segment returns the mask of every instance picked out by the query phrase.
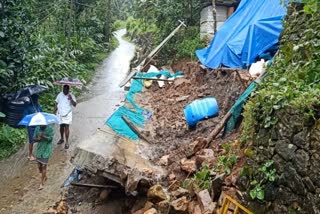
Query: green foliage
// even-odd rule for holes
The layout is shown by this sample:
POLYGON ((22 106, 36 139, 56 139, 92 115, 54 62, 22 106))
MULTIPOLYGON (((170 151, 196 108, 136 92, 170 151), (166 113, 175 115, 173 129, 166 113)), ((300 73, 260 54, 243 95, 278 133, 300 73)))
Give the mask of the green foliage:
POLYGON ((172 32, 179 24, 178 20, 183 20, 189 27, 183 31, 184 27, 181 28, 178 33, 175 34, 163 48, 158 56, 162 62, 169 64, 173 58, 179 59, 180 58, 193 58, 195 50, 205 46, 200 42, 199 35, 200 1, 184 1, 180 0, 174 1, 157 1, 145 0, 147 1, 134 0, 131 5, 132 16, 128 18, 126 27, 131 35, 131 39, 137 37, 142 37, 145 35, 149 35, 152 40, 152 44, 148 44, 148 52, 149 52, 172 32))
POLYGON ((130 16, 126 21, 126 28, 131 36, 134 37, 144 36, 142 35, 144 34, 151 33, 155 34, 158 33, 158 29, 155 23, 150 23, 150 25, 148 25, 148 28, 142 27, 144 26, 143 21, 142 19, 137 19, 130 16))
POLYGON ((126 28, 126 21, 120 20, 116 20, 113 24, 112 28, 113 30, 114 31, 126 28))
POLYGON ((261 185, 257 183, 253 183, 251 184, 255 186, 254 187, 251 191, 250 189, 250 196, 252 199, 256 199, 256 198, 260 200, 264 200, 264 196, 265 194, 264 189, 260 186, 261 185))
MULTIPOLYGON (((179 35, 178 36, 176 40, 176 44, 177 44, 174 50, 175 53, 176 51, 176 58, 178 59, 187 58, 196 59, 195 50, 197 50, 205 47, 205 43, 200 40, 200 30, 198 26, 194 27, 190 27, 181 30, 182 32, 177 34, 179 35)), ((171 46, 172 49, 175 46, 171 46)))
MULTIPOLYGON (((69 77, 78 78, 85 83, 89 81, 93 75, 96 66, 108 53, 116 43, 112 40, 110 44, 111 28, 113 22, 112 11, 116 11, 121 10, 122 6, 117 4, 124 1, 99 0, 55 1, 44 0, 40 1, 28 0, 23 1, 15 0, 4 0, 0 4, 0 96, 6 93, 18 90, 22 87, 31 84, 41 84, 50 88, 40 99, 44 111, 52 112, 54 104, 55 97, 62 88, 52 85, 53 82, 63 77, 69 77)), ((6 156, 15 150, 20 141, 19 134, 22 130, 17 130, 1 125, 0 140, 0 158, 6 156), (3 133, 9 133, 13 135, 9 138, 3 133)), ((114 18, 121 16, 114 14, 114 18)), ((72 91, 77 94, 78 90, 72 91)))
MULTIPOLYGON (((261 128, 272 128, 279 120, 276 112, 289 106, 294 109, 298 110, 305 115, 306 119, 317 119, 317 109, 320 103, 320 36, 319 13, 307 13, 304 11, 294 11, 288 16, 284 23, 285 29, 281 38, 281 43, 279 52, 273 64, 268 70, 268 75, 258 87, 252 99, 245 105, 242 139, 244 141, 253 139, 254 133, 261 128)), ((311 3, 306 5, 312 6, 311 3)))
POLYGON ((25 142, 27 138, 26 131, 25 129, 15 129, 8 126, 9 125, 0 124, 0 160, 8 157, 19 149, 21 145, 25 142))
POLYGON ((253 174, 250 175, 251 179, 250 185, 251 187, 249 192, 252 199, 255 199, 264 200, 264 192, 265 194, 264 185, 268 182, 274 182, 276 179, 276 171, 273 167, 273 162, 274 161, 270 160, 265 162, 262 166, 258 167, 258 170, 252 170, 253 174))
POLYGON ((305 3, 304 8, 305 13, 310 14, 318 12, 319 6, 319 1, 317 0, 302 0, 303 3, 305 3))
POLYGON ((230 143, 223 143, 222 146, 226 152, 226 153, 227 154, 218 156, 218 159, 216 167, 220 172, 225 172, 223 173, 230 174, 231 172, 231 170, 234 165, 237 161, 237 156, 235 152, 236 151, 232 151, 230 143))
POLYGON ((204 166, 198 170, 191 179, 187 179, 183 181, 182 186, 183 188, 188 189, 191 187, 196 189, 198 190, 211 189, 212 181, 211 173, 211 169, 207 166, 204 166))

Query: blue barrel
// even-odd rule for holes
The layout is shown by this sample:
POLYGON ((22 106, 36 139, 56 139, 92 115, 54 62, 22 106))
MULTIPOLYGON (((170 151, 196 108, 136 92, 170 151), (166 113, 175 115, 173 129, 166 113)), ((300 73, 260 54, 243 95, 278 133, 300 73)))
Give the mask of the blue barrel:
POLYGON ((195 127, 198 121, 211 117, 217 116, 219 113, 219 109, 218 104, 215 98, 213 97, 207 97, 209 98, 200 99, 196 100, 189 104, 184 108, 184 113, 188 126, 192 128, 195 127))

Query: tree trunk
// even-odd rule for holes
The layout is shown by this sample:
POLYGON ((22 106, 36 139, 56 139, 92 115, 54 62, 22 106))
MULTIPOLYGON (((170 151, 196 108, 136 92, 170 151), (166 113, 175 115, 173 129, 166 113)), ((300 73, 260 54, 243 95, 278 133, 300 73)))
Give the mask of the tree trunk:
POLYGON ((213 14, 214 24, 214 35, 216 33, 217 29, 217 21, 216 6, 216 1, 214 0, 212 0, 212 4, 213 10, 212 9, 213 14))
POLYGON ((106 16, 104 28, 104 32, 106 40, 106 42, 109 42, 110 40, 110 34, 111 28, 110 30, 111 14, 111 0, 107 0, 106 11, 106 16))

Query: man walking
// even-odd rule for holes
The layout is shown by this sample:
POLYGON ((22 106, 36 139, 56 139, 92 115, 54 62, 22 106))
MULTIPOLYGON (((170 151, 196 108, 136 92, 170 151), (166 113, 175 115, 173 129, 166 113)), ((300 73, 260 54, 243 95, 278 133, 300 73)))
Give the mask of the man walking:
POLYGON ((54 113, 58 115, 60 127, 60 133, 61 137, 58 143, 59 144, 65 143, 64 142, 64 134, 66 142, 65 145, 65 149, 69 149, 69 126, 72 122, 72 107, 75 107, 77 103, 76 104, 76 100, 75 96, 70 93, 70 89, 68 85, 64 85, 63 87, 63 91, 59 93, 55 100, 56 104, 55 103, 54 113))

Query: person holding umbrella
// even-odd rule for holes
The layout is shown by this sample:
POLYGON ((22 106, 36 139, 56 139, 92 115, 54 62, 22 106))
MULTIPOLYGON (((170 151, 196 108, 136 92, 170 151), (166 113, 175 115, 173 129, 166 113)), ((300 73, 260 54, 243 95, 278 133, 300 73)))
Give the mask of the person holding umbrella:
POLYGON ((54 132, 52 126, 42 125, 37 127, 35 130, 34 137, 34 142, 38 143, 37 146, 36 156, 36 160, 38 163, 38 168, 41 175, 41 182, 38 190, 42 190, 43 188, 44 183, 47 179, 47 167, 49 159, 52 153, 52 144, 54 132))
MULTIPOLYGON (((42 111, 42 108, 38 101, 38 94, 35 94, 31 95, 31 101, 29 105, 25 108, 24 113, 25 116, 31 114, 42 111)), ((27 128, 29 144, 29 150, 28 159, 32 161, 36 160, 35 159, 35 157, 33 155, 33 142, 34 144, 33 138, 36 127, 34 126, 28 126, 27 128)))
POLYGON ((65 143, 64 142, 64 134, 65 136, 66 141, 65 145, 65 149, 69 149, 69 126, 72 122, 72 107, 75 107, 77 103, 76 100, 75 96, 70 93, 70 89, 69 85, 64 85, 63 87, 63 91, 59 93, 55 100, 56 102, 54 110, 54 113, 58 115, 60 127, 60 133, 61 137, 58 143, 59 144, 65 143))
POLYGON ((49 126, 50 124, 59 123, 58 119, 55 115, 41 112, 36 113, 27 115, 20 121, 18 125, 27 126, 37 126, 34 134, 33 141, 37 143, 36 156, 36 160, 38 163, 39 172, 41 173, 41 182, 39 187, 39 191, 43 189, 44 183, 47 179, 47 167, 49 159, 52 154, 53 149, 52 148, 52 144, 54 132, 52 126, 49 126))

